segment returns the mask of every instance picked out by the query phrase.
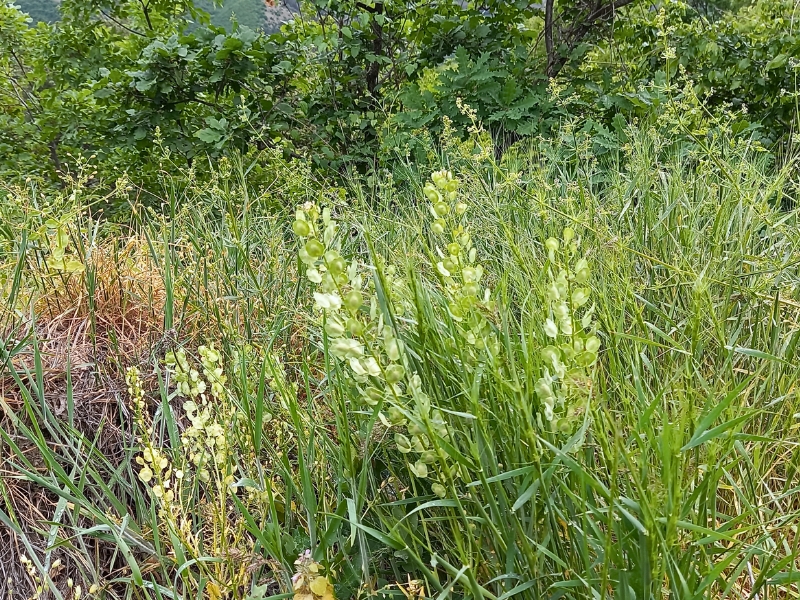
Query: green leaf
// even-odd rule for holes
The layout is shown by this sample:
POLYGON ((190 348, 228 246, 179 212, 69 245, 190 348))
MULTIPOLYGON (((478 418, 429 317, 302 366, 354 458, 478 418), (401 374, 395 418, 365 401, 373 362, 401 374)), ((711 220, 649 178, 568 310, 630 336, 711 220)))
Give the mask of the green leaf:
POLYGON ((751 377, 741 383, 735 388, 729 392, 725 398, 714 406, 701 420, 698 424, 692 437, 688 443, 680 449, 682 452, 695 447, 717 436, 751 416, 749 413, 736 418, 712 429, 708 429, 711 425, 731 403, 735 399, 739 396, 744 389, 748 386, 752 379, 751 377))
POLYGON ((787 64, 788 58, 788 54, 783 53, 778 55, 768 62, 766 66, 766 70, 770 70, 775 69, 782 67, 787 64))
POLYGON ((786 364, 786 361, 776 356, 759 350, 748 348, 741 347, 737 347, 732 349, 736 353, 751 357, 765 360, 774 361, 786 364))
POLYGON ((64 261, 64 270, 69 273, 81 273, 85 271, 85 265, 79 260, 75 258, 71 258, 64 261))
POLYGON ((145 92, 151 89, 155 82, 156 81, 150 80, 145 80, 139 79, 141 80, 136 81, 135 86, 136 89, 141 92, 145 92))
POLYGON ((196 137, 207 143, 215 143, 219 141, 222 137, 222 133, 214 129, 208 128, 198 130, 193 136, 196 137))

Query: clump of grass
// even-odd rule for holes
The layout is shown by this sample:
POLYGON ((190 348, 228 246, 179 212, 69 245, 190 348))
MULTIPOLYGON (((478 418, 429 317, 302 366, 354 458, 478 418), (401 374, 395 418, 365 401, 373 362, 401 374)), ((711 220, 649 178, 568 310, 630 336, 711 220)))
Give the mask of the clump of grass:
MULTIPOLYGON (((491 570, 485 576, 508 574, 510 564, 527 558, 518 545, 523 531, 532 543, 529 563, 516 563, 515 574, 539 574, 526 582, 541 595, 566 588, 576 595, 657 596, 663 587, 682 597, 739 593, 780 594, 779 588, 791 589, 796 556, 792 528, 796 518, 792 486, 775 471, 794 470, 787 432, 794 426, 797 328, 796 213, 780 211, 780 195, 791 169, 776 173, 746 147, 705 148, 690 156, 670 156, 661 164, 656 131, 634 132, 624 171, 613 177, 586 162, 524 162, 525 172, 478 164, 472 171, 478 245, 485 242, 487 271, 497 275, 504 299, 504 347, 512 349, 514 369, 482 372, 480 385, 465 377, 448 388, 445 383, 466 371, 455 362, 447 336, 459 340, 453 329, 436 346, 433 323, 425 327, 424 345, 413 350, 433 364, 435 380, 453 400, 471 390, 486 413, 480 453, 492 457, 483 464, 492 486, 476 485, 479 505, 498 508, 488 520, 501 541, 513 536, 515 546, 502 554, 488 543, 486 532, 450 563, 491 570), (593 288, 603 343, 597 381, 598 401, 592 404, 592 421, 580 449, 537 436, 545 446, 543 453, 519 437, 543 361, 538 352, 549 344, 540 326, 547 306, 548 239, 566 227, 580 230, 593 272, 593 288), (542 460, 535 476, 524 469, 542 460), (491 548, 497 554, 482 555, 474 548, 491 548), (772 504, 768 518, 757 507, 772 504)), ((419 229, 411 211, 380 238, 385 248, 402 247, 416 271, 426 256, 418 250, 419 229)), ((458 403, 450 409, 469 412, 470 404, 458 403)), ((488 591, 502 596, 502 585, 488 591)))
POLYGON ((90 527, 97 522, 78 509, 68 510, 70 493, 75 493, 89 477, 93 509, 103 512, 108 501, 117 506, 125 505, 110 491, 129 458, 131 425, 117 400, 125 382, 119 366, 146 357, 163 332, 164 281, 151 259, 145 237, 133 234, 120 241, 108 232, 109 226, 94 218, 80 181, 73 188, 57 198, 43 198, 34 190, 14 190, 2 208, 15 234, 3 241, 0 274, 5 301, 0 307, 0 424, 4 461, 16 455, 29 477, 4 462, 2 543, 3 585, 13 583, 14 594, 30 597, 37 594, 71 596, 88 593, 104 573, 117 568, 116 550, 97 540, 79 543, 74 553, 55 543, 72 527, 90 527), (94 496, 108 489, 111 498, 99 503, 94 496))
MULTIPOLYGON (((99 441, 52 409, 40 341, 30 338, 11 348, 32 361, 10 360, 7 343, 3 368, 20 394, 0 426, 4 474, 2 520, 12 544, 28 556, 48 593, 70 593, 50 568, 56 553, 75 582, 106 597, 319 598, 340 597, 630 598, 791 597, 798 594, 796 454, 798 299, 797 211, 784 209, 792 164, 779 170, 748 144, 719 139, 676 148, 656 130, 631 128, 617 163, 588 160, 588 143, 573 129, 564 145, 515 148, 499 165, 481 132, 466 142, 445 141, 443 158, 426 173, 398 165, 398 176, 362 203, 292 182, 294 217, 265 210, 266 197, 250 197, 242 168, 228 166, 207 188, 180 181, 170 188, 164 212, 137 223, 135 239, 147 239, 154 307, 161 307, 157 331, 173 331, 166 342, 127 354, 104 340, 116 329, 95 327, 95 341, 132 371, 116 398, 120 427, 132 433, 118 462, 97 451, 99 441), (19 517, 21 485, 50 497, 56 508, 19 517)), ((19 276, 13 301, 44 302, 42 291, 19 276)), ((33 272, 18 242, 5 255, 22 276, 33 272)), ((84 271, 65 274, 66 290, 88 285, 89 260, 84 271)), ((67 376, 66 396, 78 396, 83 382, 67 376)), ((96 302, 84 314, 99 324, 96 302)))

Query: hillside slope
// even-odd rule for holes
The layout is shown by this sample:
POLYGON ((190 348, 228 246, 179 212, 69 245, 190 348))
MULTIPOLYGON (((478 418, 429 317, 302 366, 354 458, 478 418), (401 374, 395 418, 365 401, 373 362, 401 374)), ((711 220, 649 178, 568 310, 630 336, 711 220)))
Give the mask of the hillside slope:
MULTIPOLYGON (((299 2, 295 0, 285 0, 271 5, 263 0, 230 0, 223 2, 222 6, 214 7, 211 1, 201 0, 197 5, 210 13, 212 23, 226 28, 230 26, 231 17, 235 16, 239 23, 255 29, 263 29, 268 32, 275 31, 284 22, 290 19, 294 13, 299 12, 299 2)), ((40 22, 46 22, 51 23, 59 19, 58 1, 54 0, 18 0, 18 4, 22 10, 31 16, 33 24, 40 22)))

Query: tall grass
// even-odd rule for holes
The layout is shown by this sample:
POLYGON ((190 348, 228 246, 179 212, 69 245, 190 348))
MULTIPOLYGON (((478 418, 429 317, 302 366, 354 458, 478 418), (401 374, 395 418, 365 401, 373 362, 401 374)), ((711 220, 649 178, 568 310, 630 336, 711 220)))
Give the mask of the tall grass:
MULTIPOLYGON (((431 232, 423 186, 429 174, 401 164, 392 181, 366 192, 355 181, 346 203, 337 192, 307 182, 302 170, 275 163, 278 185, 259 194, 248 189, 244 165, 224 166, 216 182, 200 187, 176 177, 165 187, 163 212, 140 215, 113 241, 83 219, 69 223, 84 273, 55 272, 45 262, 50 250, 28 233, 40 228, 39 213, 24 205, 3 249, 9 310, 4 311, 3 420, 0 423, 3 478, 0 518, 9 532, 7 556, 24 553, 35 565, 29 569, 56 598, 74 593, 66 577, 106 597, 191 598, 291 597, 297 556, 307 548, 340 597, 490 598, 797 598, 798 213, 787 200, 796 190, 791 163, 781 170, 747 145, 726 140, 673 148, 653 130, 634 130, 619 158, 598 165, 576 133, 573 145, 517 147, 499 163, 452 146, 431 169, 451 168, 469 205, 466 218, 497 307, 487 318, 500 349, 490 355, 477 353, 448 309, 448 293, 435 266, 437 238, 431 232), (288 210, 310 199, 333 207, 344 257, 374 266, 376 308, 404 344, 408 365, 443 416, 450 435, 428 435, 432 451, 439 457, 426 479, 409 471, 384 405, 365 405, 346 365, 331 354, 298 258, 288 210), (90 301, 89 324, 109 321, 95 300, 121 284, 95 275, 100 248, 122 244, 120 235, 140 240, 126 260, 159 275, 159 290, 123 286, 120 305, 157 306, 157 325, 141 344, 107 344, 120 328, 95 328, 104 356, 89 352, 90 370, 105 383, 118 411, 92 433, 75 416, 87 414, 85 382, 70 364, 54 387, 44 371, 41 338, 52 315, 41 310, 45 298, 65 303, 90 301), (576 417, 569 433, 554 432, 544 421, 535 383, 543 376, 552 261, 544 243, 574 229, 591 269, 592 301, 603 346, 591 374, 588 409, 576 417), (206 482, 192 476, 182 437, 190 423, 174 379, 180 374, 162 361, 169 351, 184 348, 193 365, 200 365, 197 346, 214 341, 224 354, 225 392, 212 404, 231 451, 206 482), (174 485, 179 500, 172 517, 139 478, 136 460, 148 443, 158 447, 190 476, 174 485), (141 428, 123 381, 126 367, 138 366, 147 405, 141 428), (112 425, 120 439, 116 455, 103 454, 103 438, 112 425), (387 286, 393 277, 408 304, 400 315, 387 286), (19 498, 34 492, 49 503, 33 507, 19 498), (444 494, 433 494, 431 479, 446 481, 444 494), (60 394, 71 410, 55 408, 60 394)), ((34 583, 17 569, 15 593, 30 596, 34 583)))

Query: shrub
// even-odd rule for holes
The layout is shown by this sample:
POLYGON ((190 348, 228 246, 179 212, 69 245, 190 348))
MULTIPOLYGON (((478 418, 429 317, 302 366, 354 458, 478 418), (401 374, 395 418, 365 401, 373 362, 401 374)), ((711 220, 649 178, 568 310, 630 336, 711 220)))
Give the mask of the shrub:
POLYGON ((795 3, 787 0, 777 2, 760 1, 744 5, 734 13, 710 22, 700 16, 696 10, 686 3, 672 2, 665 4, 659 12, 643 8, 631 10, 628 19, 620 23, 612 40, 593 51, 581 69, 582 75, 588 82, 587 91, 596 90, 586 96, 586 102, 604 107, 612 115, 618 111, 646 118, 663 99, 652 88, 684 73, 707 109, 732 108, 745 113, 734 131, 756 130, 758 137, 766 147, 778 142, 791 142, 786 136, 793 131, 797 116, 796 57, 800 43, 793 29, 795 3))

